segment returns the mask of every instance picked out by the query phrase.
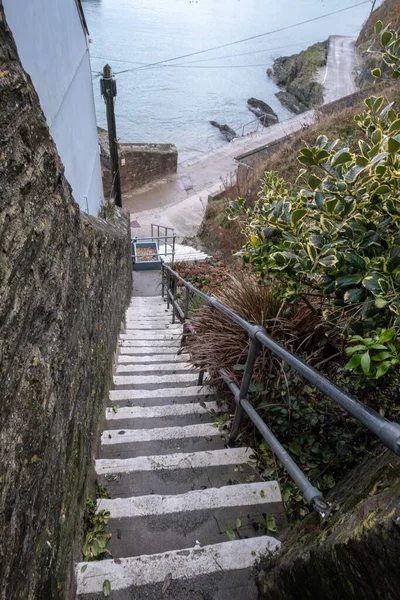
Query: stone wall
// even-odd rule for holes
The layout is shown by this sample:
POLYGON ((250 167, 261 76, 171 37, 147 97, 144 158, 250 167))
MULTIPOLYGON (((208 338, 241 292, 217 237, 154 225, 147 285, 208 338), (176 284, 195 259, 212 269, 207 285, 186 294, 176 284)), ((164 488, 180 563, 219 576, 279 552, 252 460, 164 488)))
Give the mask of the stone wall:
POLYGON ((0 191, 0 388, 1 406, 0 429, 0 599, 54 600, 67 597, 71 587, 74 548, 82 545, 82 508, 85 500, 87 474, 97 442, 97 423, 111 381, 113 356, 121 323, 131 292, 131 269, 128 215, 120 211, 115 214, 113 223, 82 214, 74 200, 31 81, 22 69, 0 0, 0 191))
MULTIPOLYGON (((152 144, 148 143, 136 144, 130 144, 122 143, 120 146, 120 158, 125 160, 125 166, 121 166, 120 172, 122 193, 127 193, 144 185, 163 178, 177 171, 178 154, 176 146, 172 144, 152 144)), ((105 130, 98 128, 99 140, 101 148, 101 162, 104 175, 103 180, 103 185, 105 197, 110 198, 112 182, 109 153, 108 135, 105 130)))
POLYGON ((325 522, 320 522, 316 514, 309 515, 298 527, 294 528, 284 543, 281 555, 265 565, 259 577, 262 600, 339 600, 397 600, 399 595, 400 551, 400 458, 389 451, 377 445, 376 457, 370 456, 348 473, 327 498, 333 506, 332 515, 325 522))

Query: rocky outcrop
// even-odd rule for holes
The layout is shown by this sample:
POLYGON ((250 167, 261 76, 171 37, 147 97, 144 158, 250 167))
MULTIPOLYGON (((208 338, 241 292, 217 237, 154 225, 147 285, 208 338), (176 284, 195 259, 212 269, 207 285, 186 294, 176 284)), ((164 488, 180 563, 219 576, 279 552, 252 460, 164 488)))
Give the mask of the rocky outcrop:
POLYGON ((228 142, 231 142, 235 137, 236 139, 237 135, 235 131, 227 125, 226 124, 222 125, 215 121, 210 121, 210 124, 214 127, 218 128, 228 142))
POLYGON ((253 112, 265 127, 268 127, 278 122, 279 121, 278 117, 270 105, 263 101, 252 97, 253 98, 248 99, 248 109, 253 112))
POLYGON ((125 212, 116 211, 111 222, 83 215, 75 202, 31 81, 22 68, 0 1, 0 250, 0 391, 1 403, 0 436, 0 599, 55 600, 68 597, 72 574, 74 548, 82 546, 81 517, 86 491, 87 473, 97 441, 96 427, 112 377, 112 360, 124 311, 129 302, 132 275, 130 252, 129 219, 125 212))
POLYGON ((327 55, 327 42, 314 44, 304 51, 287 57, 281 57, 275 60, 272 69, 268 69, 267 73, 276 83, 280 87, 284 88, 284 91, 278 92, 276 95, 283 105, 296 114, 303 112, 323 102, 323 89, 321 84, 316 81, 319 69, 326 65, 327 55))
POLYGON ((259 578, 261 599, 268 600, 312 600, 319 598, 326 600, 397 600, 399 596, 400 543, 400 458, 388 450, 376 447, 376 456, 371 455, 346 475, 327 498, 334 508, 329 518, 322 523, 315 513, 308 516, 300 525, 293 529, 283 545, 282 553, 264 566, 259 578))

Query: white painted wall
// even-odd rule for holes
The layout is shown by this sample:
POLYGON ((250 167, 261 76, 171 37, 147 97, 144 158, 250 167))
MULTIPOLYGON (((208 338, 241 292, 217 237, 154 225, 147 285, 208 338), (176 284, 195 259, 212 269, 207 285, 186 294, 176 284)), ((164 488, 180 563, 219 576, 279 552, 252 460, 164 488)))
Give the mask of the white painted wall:
POLYGON ((94 102, 88 43, 79 15, 75 0, 3 0, 6 17, 13 34, 22 64, 31 77, 37 92, 52 135, 65 168, 65 174, 72 187, 74 198, 83 210, 92 214, 97 215, 103 199, 103 194, 94 102))

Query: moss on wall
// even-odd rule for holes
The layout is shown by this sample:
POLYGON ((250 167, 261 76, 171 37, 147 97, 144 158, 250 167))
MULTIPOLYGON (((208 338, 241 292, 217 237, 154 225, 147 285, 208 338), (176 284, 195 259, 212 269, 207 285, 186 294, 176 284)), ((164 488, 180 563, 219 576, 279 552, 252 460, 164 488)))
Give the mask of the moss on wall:
POLYGON ((326 522, 320 522, 316 514, 310 515, 298 527, 294 528, 283 545, 283 553, 265 565, 259 576, 261 596, 264 600, 309 600, 319 598, 326 600, 397 600, 399 596, 400 574, 400 458, 379 447, 377 451, 377 457, 370 456, 348 474, 333 491, 328 499, 332 504, 332 514, 326 522))

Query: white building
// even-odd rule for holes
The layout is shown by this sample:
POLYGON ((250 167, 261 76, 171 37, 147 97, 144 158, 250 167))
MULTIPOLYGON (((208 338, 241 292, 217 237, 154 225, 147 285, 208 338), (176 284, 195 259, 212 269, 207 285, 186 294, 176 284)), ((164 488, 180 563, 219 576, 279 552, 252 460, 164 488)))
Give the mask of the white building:
POLYGON ((52 136, 64 165, 66 177, 72 187, 75 200, 84 211, 97 215, 103 199, 100 161, 89 52, 88 32, 80 0, 3 0, 6 19, 14 37, 22 64, 32 80, 37 92, 52 136))

